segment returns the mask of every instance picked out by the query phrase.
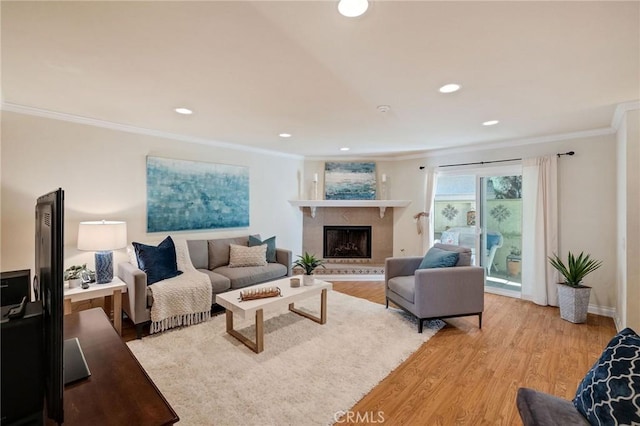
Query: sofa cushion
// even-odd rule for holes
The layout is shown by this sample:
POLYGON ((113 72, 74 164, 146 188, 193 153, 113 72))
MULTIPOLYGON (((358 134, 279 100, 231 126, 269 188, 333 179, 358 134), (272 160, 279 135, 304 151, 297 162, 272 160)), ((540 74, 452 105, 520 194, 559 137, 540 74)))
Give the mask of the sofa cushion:
POLYGON ((212 287, 212 294, 214 295, 228 290, 232 287, 229 278, 215 272, 204 269, 198 269, 198 271, 203 273, 207 275, 211 281, 212 287))
POLYGON ((171 237, 168 237, 157 246, 147 245, 135 242, 132 243, 134 247, 138 261, 138 267, 147 274, 147 286, 165 279, 171 278, 183 273, 177 269, 175 245, 171 237))
POLYGON ((573 425, 577 426, 582 425, 589 426, 588 422, 578 411, 570 401, 548 394, 527 388, 519 388, 517 394, 516 404, 524 426, 560 426, 573 425))
POLYGON ((459 254, 458 263, 454 266, 471 266, 471 255, 472 255, 470 247, 452 245, 439 243, 435 243, 433 247, 438 248, 443 250, 456 252, 459 254))
POLYGON ((389 290, 397 294, 409 302, 414 303, 415 295, 415 276, 398 276, 390 279, 387 284, 389 288, 389 290))
POLYGON ((434 247, 433 247, 428 250, 423 259, 417 269, 441 268, 448 267, 452 267, 456 265, 459 259, 459 253, 454 251, 449 251, 434 247))
POLYGON ((578 411, 584 415, 591 424, 608 425, 629 424, 640 424, 640 337, 631 328, 626 328, 618 333, 608 344, 598 360, 590 370, 578 387, 573 402, 578 411))
POLYGON ((213 270, 221 266, 228 265, 230 252, 230 244, 235 244, 244 246, 248 246, 248 236, 241 236, 243 237, 227 238, 208 240, 208 254, 209 258, 208 265, 208 270, 213 270))
POLYGON ((208 245, 207 240, 187 240, 187 244, 191 261, 193 265, 196 269, 208 269, 209 260, 208 249, 208 245))
POLYGON ((230 279, 232 289, 236 289, 272 280, 283 277, 287 275, 287 267, 278 263, 269 263, 265 266, 254 266, 237 268, 233 268, 226 266, 216 268, 213 272, 220 274, 230 279))
POLYGON ((266 257, 267 245, 261 245, 252 247, 236 245, 237 244, 230 244, 230 258, 228 266, 232 268, 252 266, 266 266, 267 264, 266 257))
POLYGON ((266 258, 267 262, 272 263, 276 263, 276 237, 274 236, 263 241, 258 237, 251 235, 249 236, 248 245, 251 247, 266 244, 267 246, 266 254, 266 258))

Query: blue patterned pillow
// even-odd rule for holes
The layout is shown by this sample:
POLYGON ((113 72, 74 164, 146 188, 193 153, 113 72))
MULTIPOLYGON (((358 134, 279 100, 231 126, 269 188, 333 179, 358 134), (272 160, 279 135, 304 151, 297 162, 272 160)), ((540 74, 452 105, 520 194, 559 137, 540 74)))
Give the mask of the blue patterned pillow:
POLYGON ((147 274, 147 286, 162 280, 174 277, 183 273, 177 269, 177 264, 175 246, 171 237, 166 237, 157 247, 134 242, 132 244, 135 250, 138 262, 138 267, 147 274))
POLYGON ((456 265, 458 261, 459 257, 459 252, 453 252, 433 247, 428 250, 420 264, 418 269, 439 268, 448 267, 452 267, 456 265))
POLYGON ((629 327, 620 332, 611 340, 598 360, 580 384, 573 402, 578 411, 585 416, 592 425, 623 425, 640 424, 640 337, 629 327))

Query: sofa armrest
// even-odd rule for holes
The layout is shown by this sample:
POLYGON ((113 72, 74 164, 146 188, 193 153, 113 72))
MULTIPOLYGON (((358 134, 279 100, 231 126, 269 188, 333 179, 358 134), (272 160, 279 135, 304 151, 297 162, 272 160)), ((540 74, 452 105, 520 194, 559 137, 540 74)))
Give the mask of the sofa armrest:
POLYGON ((391 278, 399 276, 409 276, 413 275, 423 259, 421 256, 414 256, 412 257, 397 257, 387 258, 385 261, 385 286, 391 278))
POLYGON ((422 269, 415 270, 415 305, 430 316, 476 313, 484 312, 484 295, 485 269, 477 266, 460 266, 458 267, 422 269))
POLYGON ((136 324, 148 321, 150 317, 147 307, 146 293, 147 287, 147 276, 144 272, 128 262, 123 262, 118 264, 118 276, 127 286, 127 293, 128 303, 123 303, 123 308, 132 321, 136 324))
POLYGON ((276 262, 281 264, 287 267, 287 276, 292 276, 292 251, 286 249, 276 248, 276 262))

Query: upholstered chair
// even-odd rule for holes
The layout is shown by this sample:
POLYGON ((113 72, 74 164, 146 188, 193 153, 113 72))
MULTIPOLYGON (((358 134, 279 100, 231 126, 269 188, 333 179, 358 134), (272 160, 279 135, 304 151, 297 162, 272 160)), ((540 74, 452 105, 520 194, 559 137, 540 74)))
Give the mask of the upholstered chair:
POLYGON ((385 280, 386 306, 389 307, 389 301, 413 315, 418 319, 418 332, 422 333, 423 325, 423 320, 440 319, 463 316, 478 315, 480 329, 482 325, 482 315, 484 308, 484 291, 485 269, 481 267, 471 266, 471 249, 464 247, 439 243, 434 245, 435 250, 430 250, 425 257, 401 257, 387 258, 385 265, 385 280), (456 263, 448 267, 425 265, 424 260, 434 251, 458 253, 454 258, 456 263), (421 265, 426 268, 421 269, 421 265))

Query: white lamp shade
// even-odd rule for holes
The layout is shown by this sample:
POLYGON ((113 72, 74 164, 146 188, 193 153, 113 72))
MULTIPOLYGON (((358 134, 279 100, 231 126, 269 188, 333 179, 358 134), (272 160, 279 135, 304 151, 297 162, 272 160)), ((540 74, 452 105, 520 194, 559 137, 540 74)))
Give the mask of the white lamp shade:
POLYGON ((120 221, 88 221, 79 223, 78 242, 78 249, 89 251, 109 251, 119 249, 126 247, 127 241, 127 231, 126 222, 120 221))

